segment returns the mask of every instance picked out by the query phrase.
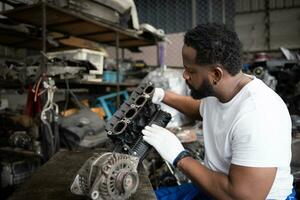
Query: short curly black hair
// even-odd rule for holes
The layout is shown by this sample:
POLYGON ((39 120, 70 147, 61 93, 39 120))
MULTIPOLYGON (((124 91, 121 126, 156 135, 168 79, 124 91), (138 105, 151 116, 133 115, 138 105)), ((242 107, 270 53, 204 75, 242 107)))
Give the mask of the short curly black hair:
POLYGON ((237 35, 234 31, 229 30, 225 25, 213 23, 207 24, 201 24, 186 33, 184 37, 184 43, 188 46, 194 48, 197 52, 196 64, 222 64, 225 69, 233 76, 237 74, 242 68, 241 59, 241 53, 242 45, 237 35))

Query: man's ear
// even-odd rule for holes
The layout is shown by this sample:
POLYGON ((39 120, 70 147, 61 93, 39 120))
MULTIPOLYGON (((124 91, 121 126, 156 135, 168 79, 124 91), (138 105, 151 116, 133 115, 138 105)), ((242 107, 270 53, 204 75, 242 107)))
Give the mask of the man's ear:
POLYGON ((212 69, 212 76, 213 80, 212 81, 214 85, 218 84, 222 78, 224 74, 224 72, 222 66, 218 64, 216 64, 212 69))

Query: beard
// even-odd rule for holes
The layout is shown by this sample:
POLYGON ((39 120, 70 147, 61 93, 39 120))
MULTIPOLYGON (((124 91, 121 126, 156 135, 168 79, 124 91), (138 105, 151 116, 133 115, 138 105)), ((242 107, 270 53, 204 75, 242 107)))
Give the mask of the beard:
POLYGON ((202 84, 199 88, 195 88, 186 81, 186 83, 190 89, 191 91, 191 97, 195 99, 200 99, 211 96, 215 96, 215 93, 212 86, 207 79, 205 79, 202 84))

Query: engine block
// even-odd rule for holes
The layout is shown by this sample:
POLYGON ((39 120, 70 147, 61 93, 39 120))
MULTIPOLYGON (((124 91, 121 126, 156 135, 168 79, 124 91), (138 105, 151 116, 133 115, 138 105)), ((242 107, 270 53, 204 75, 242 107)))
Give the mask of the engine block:
POLYGON ((115 142, 117 147, 115 151, 139 157, 141 162, 146 156, 151 146, 143 140, 143 136, 141 132, 145 126, 155 124, 164 127, 166 127, 168 123, 171 119, 171 115, 161 110, 159 105, 152 103, 152 99, 155 88, 151 82, 143 84, 141 84, 131 95, 129 99, 122 104, 120 108, 107 123, 106 128, 107 133, 110 138, 115 142))

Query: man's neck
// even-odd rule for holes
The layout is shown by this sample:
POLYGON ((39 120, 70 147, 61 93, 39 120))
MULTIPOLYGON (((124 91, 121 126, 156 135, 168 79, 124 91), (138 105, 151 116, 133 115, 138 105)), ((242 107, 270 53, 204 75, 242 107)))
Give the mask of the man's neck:
POLYGON ((251 77, 248 76, 241 72, 234 76, 226 75, 229 76, 225 78, 224 81, 219 89, 220 90, 219 95, 215 96, 219 99, 220 102, 224 103, 228 102, 238 94, 244 86, 252 80, 251 77))

